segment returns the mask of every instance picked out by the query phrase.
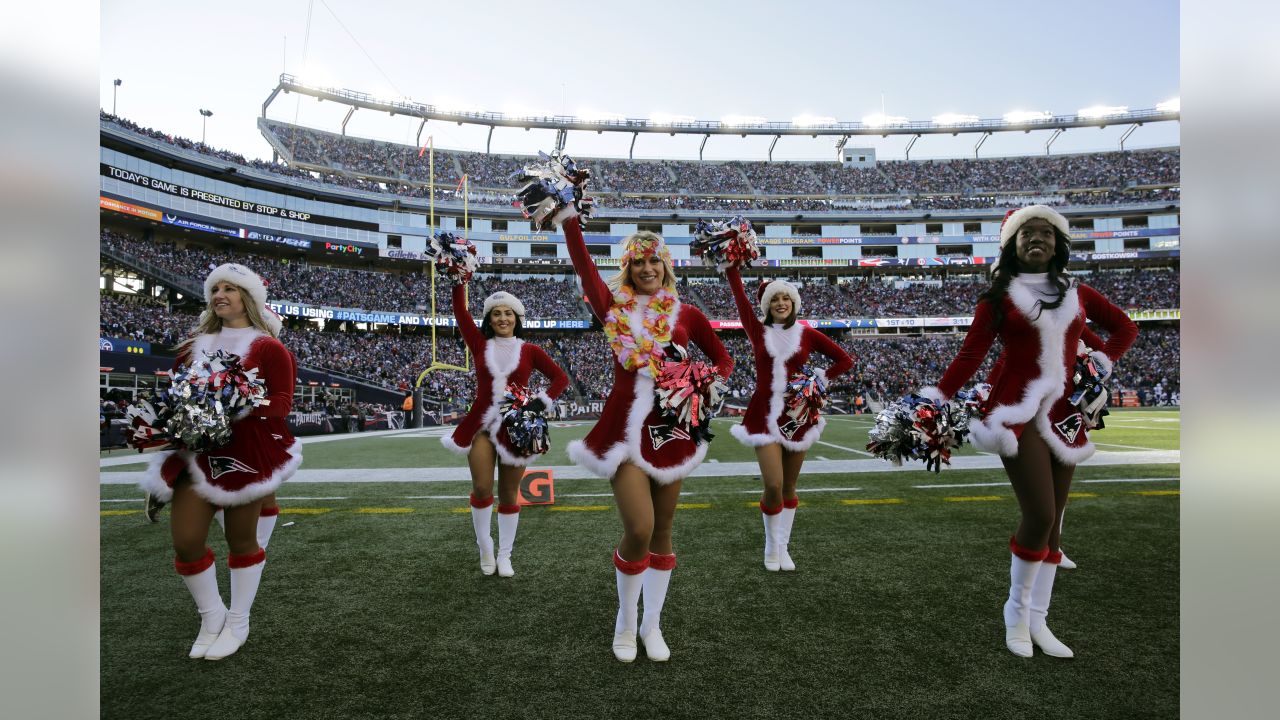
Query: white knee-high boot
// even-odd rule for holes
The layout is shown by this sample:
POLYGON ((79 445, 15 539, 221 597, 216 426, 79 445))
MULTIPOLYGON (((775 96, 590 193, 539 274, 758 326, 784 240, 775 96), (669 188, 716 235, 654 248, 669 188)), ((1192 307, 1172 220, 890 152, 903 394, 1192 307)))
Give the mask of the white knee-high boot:
POLYGON ((777 571, 781 568, 777 549, 776 540, 778 533, 778 526, 783 506, 767 507, 762 500, 760 506, 763 520, 765 537, 764 558, 764 566, 766 570, 777 571))
POLYGON ((255 553, 244 555, 230 555, 228 561, 231 590, 231 601, 224 628, 204 657, 208 660, 218 660, 235 653, 248 638, 250 626, 250 612, 258 590, 265 565, 265 551, 260 549, 255 553))
POLYGON ((637 651, 636 637, 637 631, 638 606, 643 584, 643 574, 650 564, 647 554, 642 560, 627 561, 615 550, 614 558, 619 604, 613 641, 613 651, 617 659, 623 662, 630 662, 635 659, 637 651))
POLYGON ((670 651, 662 635, 660 628, 660 618, 669 586, 672 572, 676 564, 675 554, 663 555, 649 553, 649 566, 642 575, 643 619, 640 624, 639 637, 645 646, 647 657, 652 661, 662 662, 670 659, 670 651))
POLYGON ((175 567, 195 601, 201 620, 201 626, 198 635, 189 652, 189 658, 203 658, 224 627, 227 614, 227 610, 219 591, 213 552, 210 548, 206 548, 206 554, 199 560, 188 563, 175 559, 175 567))
POLYGON ((783 509, 779 515, 775 544, 781 571, 795 571, 796 567, 788 551, 789 541, 794 523, 795 516, 798 505, 798 498, 793 498, 788 500, 784 498, 783 509))
POLYGON ((476 540, 480 555, 480 567, 484 575, 492 575, 496 568, 496 562, 494 556, 494 546, 490 528, 494 499, 491 495, 487 500, 478 500, 473 493, 470 497, 471 514, 476 540))
MULTIPOLYGON (((1061 561, 1058 563, 1058 567, 1062 569, 1077 569, 1077 564, 1062 553, 1061 561)), ((1065 506, 1060 514, 1059 523, 1059 551, 1061 554, 1061 538, 1062 528, 1065 518, 1065 506)))
POLYGON ((496 559, 498 574, 503 577, 511 577, 515 574, 511 562, 511 556, 517 531, 520 509, 520 504, 505 505, 501 503, 498 508, 498 547, 496 559))
POLYGON ((263 507, 258 520, 256 529, 257 541, 260 547, 265 550, 267 547, 277 522, 280 510, 278 506, 275 507, 263 507))
POLYGON ((1030 637, 1033 643, 1040 648, 1046 655, 1063 658, 1071 658, 1075 655, 1072 650, 1056 638, 1047 626, 1047 614, 1050 603, 1056 573, 1062 556, 1060 552, 1053 552, 1048 555, 1038 571, 1031 590, 1029 619, 1030 637))
POLYGON ((1031 657, 1033 653, 1029 627, 1030 617, 1031 589, 1044 559, 1048 553, 1048 549, 1030 550, 1019 546, 1011 536, 1010 541, 1011 558, 1010 587, 1008 599, 1004 605, 1003 613, 1006 630, 1006 645, 1012 653, 1021 657, 1031 657))

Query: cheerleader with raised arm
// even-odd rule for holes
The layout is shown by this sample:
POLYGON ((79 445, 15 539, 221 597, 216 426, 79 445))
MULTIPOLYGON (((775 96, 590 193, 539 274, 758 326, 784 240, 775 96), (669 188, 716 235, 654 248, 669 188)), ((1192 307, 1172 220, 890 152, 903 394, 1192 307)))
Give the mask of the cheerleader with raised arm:
POLYGON ((613 556, 619 602, 612 647, 617 660, 630 663, 637 655, 637 636, 651 661, 666 661, 671 654, 658 625, 676 560, 672 540, 674 514, 683 479, 702 462, 708 448, 705 428, 672 422, 658 409, 655 396, 665 368, 685 359, 690 343, 701 349, 713 363, 717 375, 728 378, 734 362, 700 310, 679 300, 671 256, 661 235, 645 231, 634 233, 624 241, 619 273, 605 282, 586 248, 578 217, 570 215, 562 224, 568 249, 591 310, 602 323, 613 354, 614 383, 599 420, 586 437, 567 446, 571 459, 600 476, 610 479, 624 534, 613 556), (638 623, 638 602, 643 597, 643 620, 638 623))
POLYGON ((142 483, 143 489, 171 507, 171 523, 176 569, 194 598, 202 626, 188 656, 216 660, 235 653, 248 639, 250 613, 267 559, 258 535, 264 499, 274 500, 274 490, 294 473, 302 460, 301 445, 292 436, 285 420, 292 407, 297 361, 277 338, 282 325, 280 317, 266 307, 266 286, 262 279, 247 267, 232 263, 215 268, 203 283, 208 307, 200 316, 195 335, 180 345, 175 367, 200 361, 219 350, 239 356, 244 369, 257 369, 257 378, 264 381, 268 402, 232 422, 230 441, 210 451, 173 450, 156 453, 142 483), (229 609, 223 602, 218 586, 213 552, 206 544, 209 528, 219 506, 224 508, 231 591, 229 609))
POLYGON ((531 459, 547 449, 545 444, 535 449, 513 439, 511 434, 524 412, 539 415, 555 407, 554 400, 568 387, 568 376, 542 348, 521 339, 526 311, 524 304, 510 293, 499 291, 484 299, 482 324, 478 329, 466 305, 465 284, 455 284, 452 290, 453 311, 463 338, 475 360, 476 393, 470 410, 451 435, 441 438, 447 448, 467 456, 472 478, 471 514, 483 575, 514 576, 511 559, 519 518, 518 490, 524 471, 531 459), (494 500, 493 491, 495 464, 498 476, 498 545, 496 559, 490 526, 494 500), (528 380, 535 369, 550 381, 548 391, 529 398, 528 380))
POLYGON ((970 422, 971 440, 978 449, 999 454, 1017 498, 1022 518, 1009 542, 1011 553, 1011 586, 1004 610, 1007 648, 1017 656, 1031 657, 1034 645, 1053 657, 1073 657, 1073 652, 1047 629, 1046 618, 1060 556, 1060 525, 1075 467, 1094 453, 1088 434, 1091 418, 1072 402, 1077 353, 1087 318, 1108 332, 1108 340, 1090 354, 1089 360, 1106 374, 1136 338, 1137 327, 1121 309, 1065 272, 1070 255, 1069 223, 1060 213, 1041 204, 1009 212, 1000 231, 1001 252, 993 270, 992 284, 980 297, 970 329, 961 348, 936 387, 923 388, 921 394, 941 403, 953 397, 977 370, 998 336, 1005 347, 999 364, 989 377, 990 393, 982 405, 983 416, 970 422))
POLYGON ((759 462, 764 489, 760 504, 764 528, 764 568, 771 571, 797 569, 788 549, 798 502, 796 484, 807 450, 819 439, 827 421, 819 414, 827 382, 853 368, 853 358, 824 334, 796 321, 802 305, 797 287, 782 279, 761 283, 756 297, 762 320, 757 315, 757 307, 749 301, 738 267, 730 267, 725 270, 743 327, 752 345, 756 370, 756 386, 742 422, 732 427, 732 434, 745 445, 754 447, 759 462), (807 364, 814 351, 832 360, 829 371, 808 368, 807 364))

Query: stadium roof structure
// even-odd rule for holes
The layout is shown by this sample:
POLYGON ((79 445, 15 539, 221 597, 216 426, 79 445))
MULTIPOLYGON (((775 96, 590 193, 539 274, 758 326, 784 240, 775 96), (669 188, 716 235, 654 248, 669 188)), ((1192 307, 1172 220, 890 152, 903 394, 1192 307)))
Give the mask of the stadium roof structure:
POLYGON ((535 116, 509 116, 500 112, 454 110, 405 99, 382 98, 362 92, 307 83, 285 72, 262 106, 262 117, 266 119, 269 106, 281 92, 293 92, 350 106, 342 124, 342 134, 357 108, 421 118, 417 138, 419 145, 423 128, 428 119, 489 127, 488 152, 495 127, 557 130, 557 149, 564 149, 568 131, 632 133, 631 157, 639 133, 703 135, 703 148, 711 135, 758 135, 775 137, 768 152, 771 161, 774 144, 784 135, 837 136, 837 154, 852 136, 915 135, 907 149, 921 136, 928 134, 981 134, 975 149, 975 156, 986 138, 997 132, 1054 130, 1054 134, 1046 144, 1046 152, 1060 133, 1068 129, 1089 127, 1104 128, 1110 125, 1131 125, 1120 141, 1121 151, 1130 133, 1146 123, 1180 121, 1180 104, 1163 102, 1158 108, 1138 110, 1119 108, 1091 108, 1068 115, 1030 112, 985 119, 968 116, 945 116, 925 121, 914 121, 903 118, 883 117, 870 121, 835 121, 829 118, 815 118, 797 123, 745 118, 728 121, 708 121, 673 118, 669 120, 647 118, 583 118, 565 115, 535 116))

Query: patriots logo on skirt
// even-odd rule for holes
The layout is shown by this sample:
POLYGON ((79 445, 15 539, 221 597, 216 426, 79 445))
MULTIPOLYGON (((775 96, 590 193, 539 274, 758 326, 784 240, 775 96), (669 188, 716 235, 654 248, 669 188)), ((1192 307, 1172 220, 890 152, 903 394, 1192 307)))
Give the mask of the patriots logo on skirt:
POLYGON ((794 439, 794 436, 802 426, 800 422, 794 419, 791 419, 784 424, 779 426, 780 433, 789 440, 794 439))
POLYGON ((216 479, 224 474, 232 472, 241 472, 253 474, 258 474, 257 470, 232 457, 222 456, 210 456, 208 459, 212 478, 216 479))
POLYGON ((1083 416, 1079 413, 1075 413, 1055 424, 1054 426, 1069 444, 1074 442, 1075 438, 1081 430, 1083 425, 1083 416))
POLYGON ((690 435, 681 428, 662 425, 647 425, 646 428, 648 432, 652 447, 655 451, 671 440, 688 440, 692 439, 690 435))

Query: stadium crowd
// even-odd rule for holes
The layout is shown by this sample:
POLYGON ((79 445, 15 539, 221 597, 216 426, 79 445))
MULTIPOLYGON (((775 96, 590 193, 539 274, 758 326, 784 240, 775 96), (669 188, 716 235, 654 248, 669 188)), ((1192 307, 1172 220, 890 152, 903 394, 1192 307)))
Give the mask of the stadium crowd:
MULTIPOLYGON (((431 280, 429 271, 397 272, 318 265, 295 259, 279 258, 227 250, 215 250, 194 246, 180 247, 172 243, 145 241, 108 228, 100 231, 100 242, 103 247, 123 253, 177 275, 189 277, 198 286, 207 269, 228 262, 238 262, 249 266, 268 280, 270 299, 290 302, 377 311, 406 312, 430 312, 431 280)), ((476 276, 469 292, 469 306, 475 314, 482 308, 483 298, 500 288, 517 295, 526 304, 530 319, 541 318, 573 319, 587 317, 586 307, 579 301, 576 286, 568 280, 501 280, 476 276)), ((436 314, 449 314, 451 305, 448 281, 436 278, 436 314)))
MULTIPOLYGON (((679 209, 711 213, 741 210, 820 212, 865 206, 869 199, 778 196, 797 195, 880 195, 872 206, 924 210, 991 209, 1016 206, 1020 201, 993 192, 1086 189, 1090 192, 1065 192, 1045 202, 1054 205, 1106 205, 1179 200, 1176 188, 1149 189, 1142 186, 1177 186, 1180 176, 1180 154, 1173 149, 1040 157, 879 162, 875 168, 846 168, 837 163, 736 161, 722 163, 667 160, 578 159, 582 166, 592 168, 601 209, 679 209), (750 200, 709 197, 728 194, 753 196, 750 200), (669 198, 651 198, 654 193, 669 193, 669 198)), ((185 149, 306 182, 403 197, 427 198, 431 173, 428 155, 409 145, 345 136, 268 120, 267 126, 292 162, 307 164, 315 171, 260 159, 248 160, 241 155, 145 127, 102 111, 100 118, 119 127, 185 149)), ((458 183, 464 173, 470 178, 471 203, 502 206, 511 204, 505 190, 515 189, 514 174, 537 157, 436 150, 434 197, 442 201, 459 201, 458 183)))
MULTIPOLYGON (((318 331, 312 323, 291 320, 281 339, 304 366, 349 375, 389 389, 408 390, 431 362, 431 340, 429 332, 318 331)), ((958 349, 964 333, 938 335, 891 337, 845 336, 836 338, 856 359, 852 373, 833 385, 832 393, 848 402, 859 393, 867 400, 884 401, 936 380, 958 349)), ((1144 405, 1168 402, 1179 389, 1179 328, 1144 325, 1135 346, 1117 366, 1114 387, 1137 390, 1144 405)), ((101 336, 137 339, 169 346, 186 337, 195 323, 197 315, 117 295, 101 295, 101 336)), ((527 337, 549 351, 564 368, 588 402, 604 400, 612 384, 612 356, 602 331, 554 335, 534 334, 527 337)), ((754 371, 748 340, 736 331, 720 334, 737 363, 729 382, 729 399, 738 405, 754 391, 754 371)), ((474 384, 469 372, 442 371, 429 374, 425 382, 425 394, 433 401, 452 406, 469 402, 474 384)), ((437 361, 454 365, 464 365, 464 346, 451 331, 438 332, 437 361)), ((815 365, 824 366, 828 363, 815 357, 815 365)), ((985 375, 986 364, 977 377, 985 375)))
MULTIPOLYGON (((971 315, 980 293, 987 287, 985 275, 966 275, 939 281, 903 282, 899 288, 895 281, 869 277, 846 280, 834 285, 823 279, 798 280, 805 315, 811 317, 940 317, 971 315)), ((1127 309, 1172 309, 1180 307, 1180 277, 1177 271, 1159 269, 1133 269, 1121 271, 1099 271, 1077 275, 1080 280, 1098 290, 1118 305, 1127 309)), ((713 280, 692 285, 693 294, 712 319, 736 319, 738 314, 727 284, 713 280)), ((753 288, 758 280, 752 279, 750 283, 753 288)))

